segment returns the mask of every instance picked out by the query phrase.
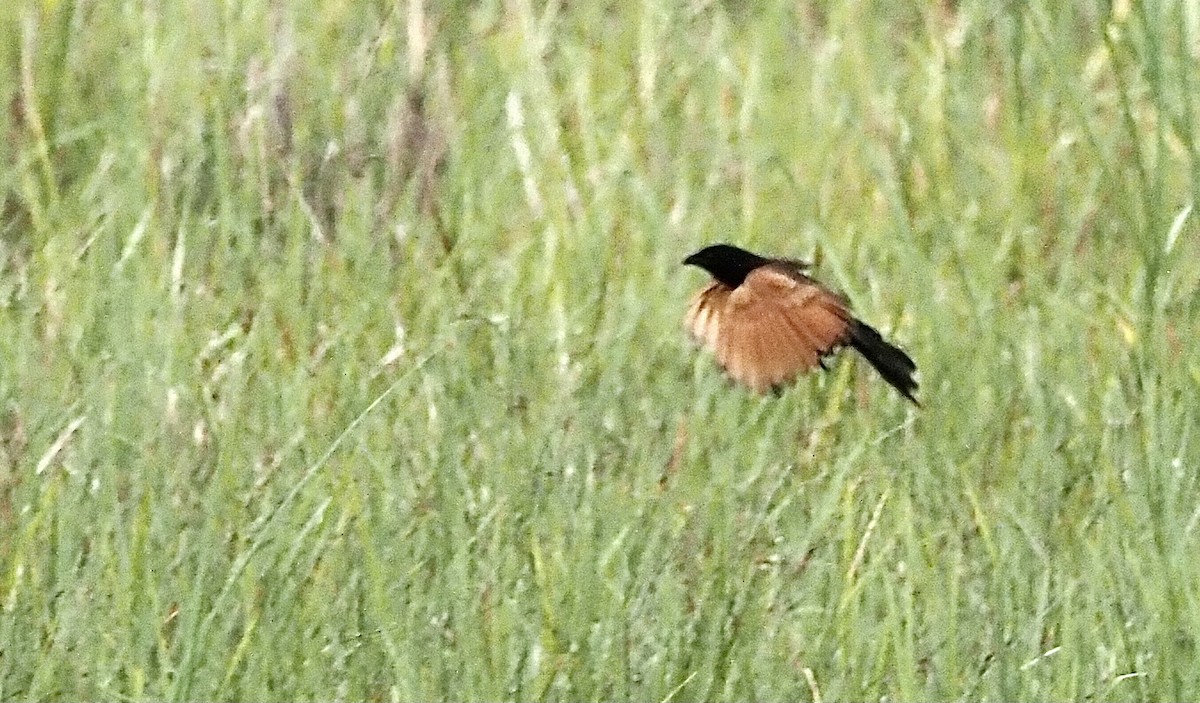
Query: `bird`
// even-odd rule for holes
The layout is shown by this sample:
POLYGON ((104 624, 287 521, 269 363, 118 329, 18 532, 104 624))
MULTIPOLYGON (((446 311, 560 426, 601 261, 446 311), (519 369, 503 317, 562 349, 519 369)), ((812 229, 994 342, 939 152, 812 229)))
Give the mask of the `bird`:
POLYGON ((861 354, 897 392, 919 407, 915 363, 903 350, 883 339, 877 330, 852 315, 847 300, 804 273, 810 266, 801 260, 765 257, 729 244, 712 244, 688 256, 682 263, 708 271, 713 280, 695 295, 686 314, 685 325, 693 338, 711 353, 731 378, 758 393, 779 392, 798 376, 817 367, 825 368, 825 358, 848 345, 861 354))

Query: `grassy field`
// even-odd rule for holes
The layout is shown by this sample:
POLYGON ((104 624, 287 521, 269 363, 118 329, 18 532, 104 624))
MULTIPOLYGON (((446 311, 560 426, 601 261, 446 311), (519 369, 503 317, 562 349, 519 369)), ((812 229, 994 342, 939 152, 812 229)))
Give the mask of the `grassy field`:
POLYGON ((1195 0, 1130 2, 791 2, 431 3, 16 0, 0 10, 0 700, 1200 700, 1200 294, 1200 212, 1200 5, 1195 0), (817 261, 817 276, 845 292, 859 314, 908 350, 921 367, 923 409, 909 407, 863 362, 847 356, 774 399, 734 389, 681 332, 688 298, 707 278, 679 260, 713 240, 817 261))

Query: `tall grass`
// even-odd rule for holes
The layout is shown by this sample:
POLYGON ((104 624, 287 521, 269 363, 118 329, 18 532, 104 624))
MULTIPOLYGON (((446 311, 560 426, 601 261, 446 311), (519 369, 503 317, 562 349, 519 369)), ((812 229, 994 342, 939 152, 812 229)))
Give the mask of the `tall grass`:
POLYGON ((1183 700, 1200 698, 1197 436, 1200 149, 1196 107, 1200 9, 1191 1, 1114 2, 570 3, 54 2, 11 3, 0 9, 0 131, 0 699, 362 699, 1183 700), (922 410, 909 409, 867 366, 847 357, 774 399, 735 390, 681 336, 680 315, 704 276, 678 266, 688 252, 716 240, 817 261, 817 273, 910 352, 922 370, 922 410))

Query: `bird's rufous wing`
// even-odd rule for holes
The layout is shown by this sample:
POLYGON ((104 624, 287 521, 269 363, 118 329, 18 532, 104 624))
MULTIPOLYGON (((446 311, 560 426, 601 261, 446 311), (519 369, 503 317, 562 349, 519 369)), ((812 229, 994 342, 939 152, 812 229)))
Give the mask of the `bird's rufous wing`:
POLYGON ((844 300, 785 263, 774 263, 754 269, 736 289, 715 281, 695 296, 687 315, 687 326, 693 337, 714 354, 721 365, 732 378, 758 392, 766 392, 819 365, 821 357, 848 341, 851 317, 844 300))

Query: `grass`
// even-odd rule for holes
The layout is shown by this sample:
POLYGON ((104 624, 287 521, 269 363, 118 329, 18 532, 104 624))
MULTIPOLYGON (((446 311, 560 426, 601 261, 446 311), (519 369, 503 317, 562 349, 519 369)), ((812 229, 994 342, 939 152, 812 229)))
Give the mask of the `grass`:
POLYGON ((1200 698, 1197 434, 1200 147, 1196 109, 1200 11, 1194 2, 962 3, 442 3, 71 3, 50 0, 0 8, 0 131, 0 698, 8 700, 537 700, 1186 700, 1200 698), (774 400, 733 389, 682 337, 680 317, 703 276, 678 265, 685 254, 716 240, 818 261, 818 272, 919 362, 923 409, 910 409, 865 364, 847 357, 774 400))

